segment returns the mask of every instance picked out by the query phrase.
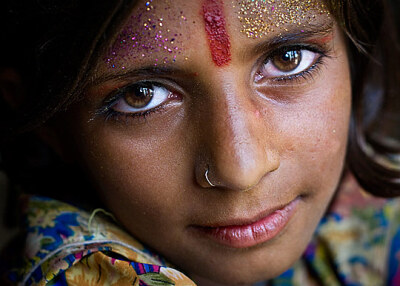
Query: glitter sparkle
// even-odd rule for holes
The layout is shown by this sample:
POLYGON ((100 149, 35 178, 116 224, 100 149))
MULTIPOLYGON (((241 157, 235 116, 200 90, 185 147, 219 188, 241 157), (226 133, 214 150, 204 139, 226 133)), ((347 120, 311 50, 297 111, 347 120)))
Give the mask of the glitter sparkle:
POLYGON ((124 62, 133 60, 150 58, 154 60, 154 65, 171 63, 176 62, 179 56, 182 52, 181 43, 180 39, 182 35, 167 28, 169 21, 179 20, 181 23, 188 21, 181 11, 177 17, 171 10, 170 0, 164 1, 165 5, 161 8, 154 5, 153 0, 149 0, 142 5, 139 9, 128 21, 109 50, 104 60, 113 69, 118 68, 125 69, 124 62), (158 54, 156 58, 154 54, 158 54))
POLYGON ((241 32, 245 34, 250 38, 261 38, 266 35, 273 32, 282 32, 287 25, 295 25, 302 27, 315 21, 316 16, 324 14, 329 17, 330 14, 327 8, 321 1, 315 0, 310 0, 306 1, 300 0, 238 0, 237 4, 233 3, 233 7, 238 7, 238 17, 242 25, 241 32))

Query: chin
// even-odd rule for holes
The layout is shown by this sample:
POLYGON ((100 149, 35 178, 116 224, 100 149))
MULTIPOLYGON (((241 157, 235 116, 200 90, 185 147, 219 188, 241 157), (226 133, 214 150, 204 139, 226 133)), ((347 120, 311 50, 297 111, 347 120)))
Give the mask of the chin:
POLYGON ((251 247, 237 248, 221 244, 207 238, 199 239, 191 237, 194 240, 188 239, 183 240, 189 244, 185 247, 186 251, 179 256, 175 255, 170 256, 170 261, 179 266, 196 281, 212 281, 215 283, 199 283, 199 285, 244 285, 269 280, 277 277, 292 267, 295 262, 299 260, 310 240, 319 221, 320 213, 310 212, 310 208, 302 202, 299 206, 298 210, 282 231, 274 237, 264 242, 251 247), (182 255, 187 252, 191 255, 182 255), (196 248, 189 247, 195 245, 196 248))
POLYGON ((233 255, 228 254, 224 257, 219 257, 209 258, 207 263, 191 265, 191 269, 186 268, 186 273, 190 273, 190 277, 199 285, 247 285, 276 278, 290 268, 299 258, 304 251, 301 247, 291 251, 289 256, 272 257, 278 252, 283 252, 279 249, 269 250, 269 246, 265 249, 259 247, 255 249, 243 249, 238 251, 233 255))
MULTIPOLYGON (((288 269, 292 266, 288 264, 287 268, 277 269, 271 269, 267 266, 263 267, 257 271, 254 269, 249 270, 247 266, 241 269, 232 269, 219 271, 216 269, 212 269, 215 271, 208 271, 202 275, 191 275, 192 278, 199 286, 204 285, 211 285, 215 286, 220 285, 251 285, 255 283, 269 280, 279 276, 288 269)), ((242 264, 246 264, 245 260, 242 264)))

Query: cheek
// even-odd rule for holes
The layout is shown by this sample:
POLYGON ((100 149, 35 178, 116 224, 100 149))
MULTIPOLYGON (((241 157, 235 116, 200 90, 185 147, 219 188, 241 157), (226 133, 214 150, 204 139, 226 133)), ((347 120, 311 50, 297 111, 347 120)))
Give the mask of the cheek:
MULTIPOLYGON (((314 162, 319 165, 324 165, 334 157, 343 153, 344 153, 346 147, 349 119, 348 104, 345 104, 345 100, 330 100, 324 104, 313 109, 305 114, 305 117, 299 118, 303 124, 298 131, 299 136, 297 138, 297 151, 300 148, 305 151, 297 153, 308 161, 314 162)), ((334 92, 331 98, 342 99, 342 96, 334 92)))
POLYGON ((187 174, 174 171, 179 168, 180 157, 185 155, 185 146, 178 143, 183 140, 178 130, 174 126, 147 136, 142 133, 136 136, 129 131, 134 129, 127 125, 124 132, 115 127, 96 127, 88 132, 91 139, 80 143, 83 150, 83 163, 96 187, 107 206, 112 210, 121 221, 135 225, 130 229, 143 229, 142 221, 150 222, 161 230, 165 224, 163 218, 175 221, 181 219, 180 210, 176 210, 176 205, 181 199, 181 190, 176 186, 175 181, 183 182, 187 174), (138 219, 133 222, 132 217, 146 217, 142 220, 138 219))
POLYGON ((118 133, 105 131, 106 129, 97 136, 93 141, 95 143, 88 146, 94 156, 89 156, 86 163, 95 179, 99 181, 100 177, 100 184, 99 188, 104 193, 113 188, 117 188, 118 193, 140 192, 145 189, 145 185, 153 184, 150 174, 159 173, 161 178, 163 171, 162 166, 168 158, 158 156, 161 154, 168 154, 169 149, 162 146, 162 140, 130 140, 118 133), (153 164, 153 162, 159 162, 159 164, 153 164))
POLYGON ((347 77, 343 77, 340 85, 335 81, 328 85, 314 89, 307 97, 303 104, 299 104, 294 106, 285 112, 286 116, 279 118, 280 122, 280 128, 283 135, 282 139, 279 143, 282 156, 282 163, 287 164, 292 173, 298 178, 305 182, 305 187, 313 190, 328 189, 333 190, 338 182, 343 166, 347 143, 351 101, 350 83, 347 77))

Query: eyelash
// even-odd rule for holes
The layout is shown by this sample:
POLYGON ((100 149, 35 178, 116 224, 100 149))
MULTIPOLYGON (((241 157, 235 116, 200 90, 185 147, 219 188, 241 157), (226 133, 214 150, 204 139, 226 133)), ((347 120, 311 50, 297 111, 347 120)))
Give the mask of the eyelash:
POLYGON ((126 123, 128 123, 128 120, 133 118, 134 119, 143 119, 145 122, 147 118, 148 117, 155 113, 159 113, 163 112, 165 108, 161 105, 149 110, 143 111, 145 112, 133 113, 124 113, 116 111, 110 108, 104 113, 103 114, 106 122, 111 120, 114 121, 119 121, 123 120, 126 123))
MULTIPOLYGON (((142 112, 130 113, 126 113, 117 111, 112 108, 117 101, 122 99, 124 96, 123 92, 117 91, 111 98, 107 99, 103 106, 98 109, 95 113, 93 119, 98 116, 103 116, 105 122, 114 121, 118 122, 123 121, 127 124, 129 119, 143 119, 145 122, 147 118, 153 114, 157 113, 161 113, 165 109, 164 105, 160 105, 148 110, 142 112)), ((149 81, 143 83, 158 85, 160 84, 153 82, 149 81)), ((118 89, 123 90, 124 88, 118 89)))
POLYGON ((304 80, 306 81, 314 78, 315 73, 319 71, 321 67, 324 63, 324 60, 325 56, 320 56, 313 65, 312 65, 307 69, 299 73, 292 75, 284 77, 281 77, 273 79, 273 81, 286 83, 290 81, 299 81, 304 80))
MULTIPOLYGON (((263 65, 273 58, 275 56, 284 52, 296 50, 307 50, 319 54, 319 56, 313 64, 305 70, 293 75, 271 78, 267 80, 283 83, 292 83, 296 81, 307 80, 313 79, 314 75, 321 67, 324 63, 325 58, 329 58, 329 50, 307 45, 291 45, 289 46, 280 47, 267 55, 262 62, 263 65)), ((116 102, 124 97, 124 93, 119 91, 125 89, 122 88, 106 101, 102 107, 96 111, 94 117, 103 116, 106 122, 110 120, 120 122, 121 120, 126 122, 127 124, 129 119, 133 119, 137 120, 142 119, 145 121, 150 116, 157 113, 162 113, 165 109, 165 104, 162 104, 146 111, 133 113, 126 113, 117 111, 112 108, 116 102)), ((161 85, 159 83, 148 81, 147 84, 161 85)))
POLYGON ((278 47, 263 60, 262 64, 263 64, 273 59, 273 57, 284 52, 296 50, 307 50, 319 54, 319 55, 315 63, 305 70, 299 73, 287 76, 278 77, 267 79, 273 82, 280 83, 293 83, 294 81, 309 80, 314 78, 315 73, 319 71, 324 64, 326 58, 330 58, 330 51, 325 47, 318 47, 307 45, 290 45, 288 46, 278 47))

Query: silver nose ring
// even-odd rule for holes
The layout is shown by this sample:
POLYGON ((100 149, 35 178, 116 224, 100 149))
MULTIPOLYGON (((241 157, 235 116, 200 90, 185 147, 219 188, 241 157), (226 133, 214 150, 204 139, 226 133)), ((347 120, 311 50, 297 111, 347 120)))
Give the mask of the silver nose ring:
POLYGON ((215 187, 215 185, 210 181, 208 177, 209 169, 207 166, 207 170, 205 172, 205 178, 207 182, 211 187, 215 187))

